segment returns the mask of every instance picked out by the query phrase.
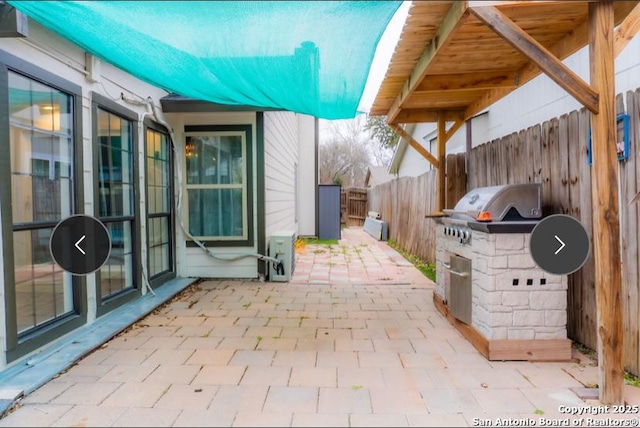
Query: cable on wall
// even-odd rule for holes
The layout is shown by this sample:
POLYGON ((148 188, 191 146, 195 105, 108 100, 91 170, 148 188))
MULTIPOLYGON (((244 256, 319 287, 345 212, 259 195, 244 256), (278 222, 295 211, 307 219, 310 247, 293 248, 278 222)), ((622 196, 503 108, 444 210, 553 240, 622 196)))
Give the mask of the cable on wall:
POLYGON ((173 129, 158 110, 152 98, 148 97, 144 100, 137 100, 122 93, 121 97, 123 101, 133 104, 146 106, 150 111, 145 112, 145 115, 151 115, 155 121, 164 126, 168 130, 173 153, 174 151, 177 180, 177 196, 176 217, 183 233, 203 251, 209 256, 215 259, 223 261, 235 261, 245 258, 252 257, 264 262, 272 262, 276 271, 284 273, 284 265, 282 261, 275 258, 256 253, 242 253, 232 256, 222 256, 211 251, 204 243, 193 236, 184 225, 182 213, 183 195, 182 165, 183 161, 182 154, 176 144, 175 134, 173 129))

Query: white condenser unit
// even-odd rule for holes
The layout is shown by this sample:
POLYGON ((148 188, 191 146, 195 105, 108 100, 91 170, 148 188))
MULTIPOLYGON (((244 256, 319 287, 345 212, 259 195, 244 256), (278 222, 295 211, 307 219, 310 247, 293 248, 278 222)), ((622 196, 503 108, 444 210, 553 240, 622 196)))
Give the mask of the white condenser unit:
POLYGON ((269 239, 268 250, 269 257, 277 259, 282 263, 269 262, 269 281, 286 282, 291 279, 295 268, 295 247, 296 233, 292 231, 283 231, 272 234, 269 239))

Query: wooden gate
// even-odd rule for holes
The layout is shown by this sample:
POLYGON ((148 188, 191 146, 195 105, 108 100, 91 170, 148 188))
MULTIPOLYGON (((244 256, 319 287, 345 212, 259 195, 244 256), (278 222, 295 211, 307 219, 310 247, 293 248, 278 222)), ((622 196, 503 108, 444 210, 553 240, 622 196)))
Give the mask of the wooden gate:
POLYGON ((367 189, 359 187, 349 187, 341 189, 341 224, 348 226, 363 226, 367 213, 367 189))

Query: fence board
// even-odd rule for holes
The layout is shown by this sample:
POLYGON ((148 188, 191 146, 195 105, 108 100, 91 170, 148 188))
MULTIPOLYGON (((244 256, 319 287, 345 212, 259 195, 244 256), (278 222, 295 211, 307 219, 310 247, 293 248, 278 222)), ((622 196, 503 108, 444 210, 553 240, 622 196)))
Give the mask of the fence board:
POLYGON ((542 124, 541 133, 541 166, 542 188, 543 205, 542 209, 544 214, 555 212, 552 202, 552 185, 551 181, 552 177, 551 143, 552 145, 551 134, 552 123, 548 121, 542 124))
POLYGON ((624 336, 623 343, 623 357, 626 369, 636 373, 640 371, 640 362, 638 358, 639 335, 638 304, 639 306, 638 287, 639 280, 638 275, 638 207, 636 203, 630 204, 630 202, 638 190, 637 182, 639 173, 637 162, 639 158, 637 151, 640 147, 638 143, 640 135, 640 115, 638 93, 627 92, 627 111, 630 119, 629 128, 630 134, 629 149, 630 157, 620 164, 621 194, 621 208, 620 212, 621 218, 621 243, 622 247, 623 315, 624 336))
POLYGON ((558 159, 556 165, 558 165, 558 172, 559 176, 557 180, 557 184, 553 187, 558 190, 558 196, 556 197, 559 207, 559 213, 564 214, 569 214, 571 210, 570 197, 569 156, 569 115, 566 114, 561 116, 558 122, 558 144, 557 148, 558 152, 558 159))

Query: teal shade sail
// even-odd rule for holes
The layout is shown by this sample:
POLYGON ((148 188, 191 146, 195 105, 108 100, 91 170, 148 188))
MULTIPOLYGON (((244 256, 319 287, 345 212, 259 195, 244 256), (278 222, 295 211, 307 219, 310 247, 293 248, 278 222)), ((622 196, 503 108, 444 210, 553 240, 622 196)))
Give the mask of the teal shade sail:
POLYGON ((8 1, 11 5, 39 23, 98 57, 153 85, 186 97, 223 104, 282 109, 328 119, 345 119, 355 117, 378 43, 387 25, 402 1, 93 1, 8 1))

